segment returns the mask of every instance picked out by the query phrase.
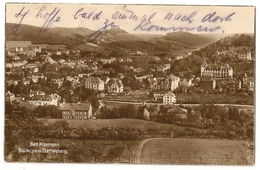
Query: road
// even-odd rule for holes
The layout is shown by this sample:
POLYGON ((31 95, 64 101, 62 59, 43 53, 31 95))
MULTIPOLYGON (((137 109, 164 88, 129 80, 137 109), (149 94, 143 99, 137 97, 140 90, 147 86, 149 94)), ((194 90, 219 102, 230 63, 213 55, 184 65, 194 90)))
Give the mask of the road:
MULTIPOLYGON (((107 100, 103 100, 104 102, 111 103, 126 104, 142 105, 145 103, 143 102, 129 102, 119 101, 107 100)), ((254 105, 246 105, 230 104, 215 104, 213 105, 220 106, 226 106, 239 107, 251 109, 254 109, 254 105)), ((181 105, 186 106, 198 106, 202 104, 181 104, 181 105)), ((160 105, 165 105, 162 103, 146 103, 144 104, 151 105, 155 105, 153 104, 160 105)), ((175 106, 179 106, 180 104, 174 104, 175 106)))
POLYGON ((146 139, 142 141, 141 142, 135 149, 132 154, 131 164, 132 163, 138 163, 136 164, 140 163, 140 159, 142 152, 144 144, 148 141, 155 139, 158 139, 156 138, 149 138, 151 139, 146 139))
POLYGON ((140 160, 142 153, 144 144, 149 141, 152 140, 156 140, 167 139, 169 138, 148 138, 150 139, 146 139, 142 141, 141 142, 135 149, 132 154, 131 163, 141 164, 139 163, 141 163, 140 160))

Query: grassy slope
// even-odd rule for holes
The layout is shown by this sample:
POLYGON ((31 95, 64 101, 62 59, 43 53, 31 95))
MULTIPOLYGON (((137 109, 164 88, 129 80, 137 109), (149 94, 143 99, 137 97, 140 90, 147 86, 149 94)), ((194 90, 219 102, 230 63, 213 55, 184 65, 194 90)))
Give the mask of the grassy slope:
POLYGON ((238 160, 241 158, 244 158, 248 156, 247 152, 247 148, 244 144, 246 143, 243 141, 237 141, 222 139, 221 140, 215 139, 178 138, 173 139, 167 139, 151 140, 146 142, 142 151, 141 162, 144 163, 150 163, 152 160, 152 163, 166 163, 180 164, 180 158, 183 164, 189 163, 200 164, 200 156, 202 160, 202 164, 214 164, 216 163, 221 164, 231 165, 238 164, 238 160))
MULTIPOLYGON (((84 126, 95 129, 99 129, 103 127, 122 127, 139 128, 143 129, 145 131, 152 129, 158 131, 166 131, 174 129, 182 129, 186 127, 180 127, 173 124, 167 124, 149 121, 134 119, 97 119, 95 120, 68 120, 69 124, 73 127, 78 128, 76 127, 84 126)), ((57 121, 57 119, 49 119, 49 121, 57 121)))

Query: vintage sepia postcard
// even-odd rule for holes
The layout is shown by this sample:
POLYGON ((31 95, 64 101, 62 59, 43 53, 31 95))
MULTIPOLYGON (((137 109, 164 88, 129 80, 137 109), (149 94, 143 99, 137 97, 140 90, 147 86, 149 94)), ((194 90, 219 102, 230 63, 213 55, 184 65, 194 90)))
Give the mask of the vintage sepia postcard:
POLYGON ((255 6, 247 6, 136 5, 80 4, 72 4, 6 3, 5 41, 5 101, 4 158, 6 162, 69 163, 111 163, 189 165, 255 165, 255 159, 255 6))

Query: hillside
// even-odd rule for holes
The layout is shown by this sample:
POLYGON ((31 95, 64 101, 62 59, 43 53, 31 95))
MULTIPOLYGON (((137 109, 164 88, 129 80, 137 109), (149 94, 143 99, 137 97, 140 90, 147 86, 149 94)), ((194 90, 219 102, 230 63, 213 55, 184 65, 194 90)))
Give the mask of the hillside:
POLYGON ((108 50, 110 51, 116 49, 120 50, 124 52, 134 51, 138 50, 148 52, 161 52, 159 51, 168 52, 181 51, 184 49, 195 49, 209 44, 217 40, 214 37, 197 35, 186 32, 179 32, 169 33, 166 35, 153 35, 131 34, 120 28, 113 28, 99 33, 101 34, 94 34, 98 36, 96 36, 91 43, 87 43, 88 37, 92 35, 96 32, 87 28, 49 28, 47 31, 43 29, 41 33, 41 27, 37 27, 28 25, 20 25, 19 30, 16 32, 11 31, 15 24, 6 23, 6 41, 32 41, 33 44, 43 43, 48 44, 62 44, 66 45, 70 48, 76 48, 84 50, 108 50))
MULTIPOLYGON (((200 72, 200 66, 204 59, 204 57, 207 61, 212 62, 228 62, 232 67, 236 66, 238 70, 243 68, 241 66, 237 66, 239 64, 234 61, 231 61, 232 55, 218 55, 218 52, 228 54, 232 51, 241 50, 247 49, 251 51, 252 59, 256 58, 255 57, 255 40, 254 35, 248 34, 249 35, 242 34, 238 35, 238 34, 235 35, 226 37, 219 40, 198 50, 194 50, 190 56, 182 60, 178 60, 174 62, 172 66, 172 70, 176 72, 183 72, 188 70, 194 74, 199 74, 200 72)), ((240 65, 244 65, 245 66, 247 71, 253 68, 254 67, 251 68, 252 63, 250 64, 245 63, 241 62, 240 65)))
POLYGON ((28 25, 21 25, 16 33, 15 34, 12 30, 15 24, 13 24, 7 23, 5 29, 6 41, 32 41, 33 44, 43 43, 46 44, 62 44, 66 45, 70 47, 73 47, 83 43, 86 36, 90 35, 94 31, 87 29, 89 28, 79 28, 81 27, 75 28, 51 28, 46 31, 47 32, 42 31, 39 35, 39 33, 41 29, 42 28, 28 25))
POLYGON ((209 44, 217 40, 218 39, 216 39, 212 37, 208 37, 196 34, 193 34, 188 32, 184 32, 180 31, 181 32, 175 32, 169 33, 161 38, 163 40, 167 40, 184 44, 185 45, 192 47, 201 47, 209 44))
POLYGON ((201 57, 205 57, 213 61, 214 61, 217 59, 219 60, 220 58, 215 58, 217 51, 221 52, 223 51, 227 52, 231 50, 243 48, 246 48, 250 50, 252 54, 252 56, 254 56, 255 46, 255 39, 254 35, 248 34, 249 35, 243 34, 239 34, 241 35, 236 34, 236 35, 226 37, 219 40, 199 50, 194 52, 194 54, 200 55, 201 57))

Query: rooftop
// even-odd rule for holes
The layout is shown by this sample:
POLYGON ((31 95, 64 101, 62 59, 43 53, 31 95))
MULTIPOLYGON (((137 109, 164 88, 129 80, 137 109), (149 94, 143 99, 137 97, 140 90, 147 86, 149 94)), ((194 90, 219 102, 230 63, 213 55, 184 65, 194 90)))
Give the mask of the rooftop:
POLYGON ((63 103, 65 104, 61 104, 61 110, 88 110, 91 105, 90 103, 63 103))

